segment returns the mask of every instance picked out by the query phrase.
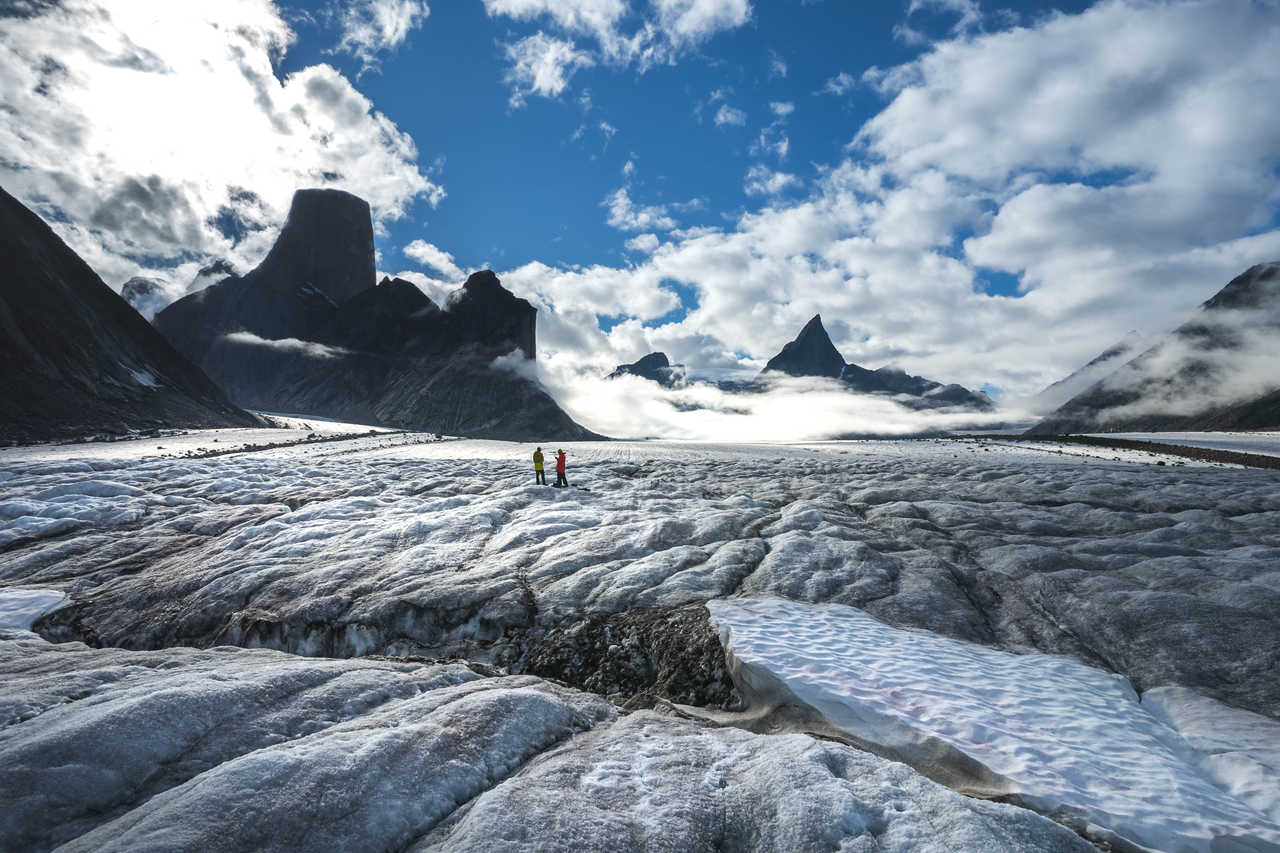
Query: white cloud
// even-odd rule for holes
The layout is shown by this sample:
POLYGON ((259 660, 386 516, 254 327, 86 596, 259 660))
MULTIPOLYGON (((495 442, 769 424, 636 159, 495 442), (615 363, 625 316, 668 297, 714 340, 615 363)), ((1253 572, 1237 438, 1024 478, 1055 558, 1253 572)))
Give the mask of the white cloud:
POLYGON ((642 233, 626 241, 625 245, 628 250, 645 253, 651 253, 656 250, 660 242, 658 237, 652 233, 642 233))
POLYGON ((775 116, 781 119, 789 116, 795 111, 795 105, 791 102, 780 102, 774 101, 769 104, 771 110, 775 116))
POLYGON ((714 123, 718 126, 732 125, 737 126, 745 125, 747 119, 747 115, 743 110, 732 107, 727 104, 722 104, 714 117, 714 123))
POLYGON ((521 49, 508 48, 508 59, 513 65, 504 78, 512 88, 511 105, 522 106, 529 94, 556 97, 566 87, 575 68, 598 64, 616 68, 636 67, 641 73, 658 64, 671 64, 719 32, 742 26, 751 19, 751 7, 748 0, 652 0, 645 6, 632 6, 623 0, 482 0, 489 17, 505 17, 522 22, 546 22, 557 35, 541 31, 516 43, 521 49), (530 67, 543 66, 548 86, 530 86, 530 67), (633 28, 626 32, 621 26, 634 20, 633 28), (540 42, 523 44, 536 37, 540 42))
POLYGON ((627 188, 623 187, 608 196, 602 204, 608 208, 607 223, 614 228, 626 231, 670 230, 676 227, 678 223, 668 215, 668 208, 662 205, 646 206, 636 206, 631 199, 627 188))
POLYGON ((336 49, 350 54, 361 61, 365 70, 377 67, 379 54, 397 49, 407 38, 411 31, 420 27, 429 14, 429 6, 422 0, 349 0, 337 15, 342 36, 336 49))
POLYGON ((224 338, 235 343, 246 344, 285 352, 298 353, 315 359, 330 360, 350 353, 348 349, 294 338, 266 339, 252 333, 243 331, 226 334, 224 338))
POLYGON ((744 190, 748 195, 763 195, 770 196, 775 195, 791 187, 797 186, 801 183, 795 175, 778 171, 773 171, 761 165, 757 164, 752 166, 747 172, 744 190))
POLYGON ((750 21, 751 6, 748 0, 651 0, 651 5, 656 12, 657 24, 676 47, 695 45, 709 38, 718 32, 739 27, 750 21))
POLYGON ((562 29, 573 34, 593 36, 604 44, 613 44, 618 38, 615 27, 627 10, 627 4, 621 0, 483 0, 487 15, 491 17, 505 16, 522 21, 530 21, 546 16, 562 29))
POLYGON ((511 64, 505 78, 512 91, 509 102, 512 107, 523 106, 529 94, 555 98, 564 91, 572 75, 580 68, 595 64, 590 55, 577 49, 571 41, 563 40, 539 32, 504 46, 506 57, 511 64))
POLYGON ((435 270, 451 280, 457 281, 465 277, 465 272, 457 266, 453 255, 440 249, 432 244, 420 239, 416 239, 404 247, 403 254, 407 257, 435 270))
POLYGON ((117 285, 137 273, 187 283, 210 258, 227 258, 244 270, 255 265, 270 245, 296 188, 323 185, 347 189, 368 200, 378 221, 399 218, 417 197, 437 204, 445 190, 422 174, 414 141, 374 107, 345 77, 328 65, 309 66, 279 80, 272 65, 295 38, 272 4, 263 0, 232 0, 216 4, 141 2, 114 4, 109 12, 91 0, 68 0, 29 18, 8 18, 0 35, 0 73, 8 119, 0 124, 0 184, 50 219, 54 228, 101 276, 117 285))
POLYGON ((627 178, 631 177, 635 173, 636 167, 633 159, 628 159, 622 169, 623 176, 627 178))
POLYGON ((818 92, 818 94, 829 94, 837 96, 842 96, 851 91, 856 85, 856 81, 854 77, 847 72, 842 71, 837 74, 826 81, 823 86, 818 92))

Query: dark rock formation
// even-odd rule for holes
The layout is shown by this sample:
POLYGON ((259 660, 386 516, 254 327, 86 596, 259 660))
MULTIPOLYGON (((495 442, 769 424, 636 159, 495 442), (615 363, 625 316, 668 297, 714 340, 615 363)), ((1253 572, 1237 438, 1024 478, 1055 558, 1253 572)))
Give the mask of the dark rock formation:
POLYGON ((1251 267, 1202 304, 1194 316, 1156 344, 1089 387, 1027 432, 1031 435, 1055 435, 1092 432, 1189 431, 1280 427, 1280 342, 1280 261, 1251 267))
POLYGON ((845 366, 844 359, 835 348, 822 324, 820 315, 815 315, 804 327, 798 336, 783 347, 782 351, 767 362, 764 373, 778 372, 797 377, 816 377, 839 378, 845 366))
MULTIPOLYGON (((809 377, 838 379, 851 389, 861 393, 894 395, 899 401, 913 408, 963 407, 977 411, 991 411, 995 405, 985 393, 972 391, 956 384, 946 385, 887 366, 873 371, 852 363, 847 364, 832 343, 821 321, 820 315, 815 315, 805 326, 799 336, 768 362, 760 378, 766 377, 771 373, 782 373, 795 377, 809 377)), ((722 383, 722 390, 736 390, 727 387, 722 383)))
POLYGON ((164 292, 166 282, 157 278, 136 276, 125 282, 119 294, 144 317, 149 320, 168 303, 169 299, 164 292))
POLYGON ((609 615, 584 613, 572 624, 551 629, 521 668, 524 672, 560 681, 606 696, 630 709, 652 706, 660 699, 688 705, 726 709, 739 701, 726 665, 724 652, 703 604, 697 603, 676 608, 640 608, 609 615))
POLYGON ((128 303, 106 285, 37 215, 0 189, 0 257, 4 257, 4 272, 0 279, 0 396, 4 401, 0 424, 0 442, 26 442, 75 437, 93 433, 122 433, 168 427, 225 427, 257 424, 257 420, 235 406, 209 378, 174 349, 128 303))
POLYGON ((598 437, 573 422, 526 370, 536 355, 536 308, 504 288, 491 270, 476 273, 440 307, 407 280, 385 278, 376 286, 368 205, 341 191, 299 191, 279 240, 260 266, 242 276, 233 275, 164 309, 155 319, 156 327, 227 389, 234 400, 249 408, 324 416, 416 430, 509 439, 586 439, 598 437))
POLYGON ((370 208, 367 202, 349 193, 333 189, 306 189, 295 192, 287 219, 275 243, 265 259, 250 275, 265 287, 290 291, 299 287, 314 288, 335 304, 345 301, 374 284, 374 247, 370 208))
POLYGON ((685 382, 685 375, 683 365, 672 365, 664 352, 654 352, 646 355, 634 363, 618 365, 606 378, 613 379, 628 375, 635 376, 656 382, 665 387, 677 387, 685 382))

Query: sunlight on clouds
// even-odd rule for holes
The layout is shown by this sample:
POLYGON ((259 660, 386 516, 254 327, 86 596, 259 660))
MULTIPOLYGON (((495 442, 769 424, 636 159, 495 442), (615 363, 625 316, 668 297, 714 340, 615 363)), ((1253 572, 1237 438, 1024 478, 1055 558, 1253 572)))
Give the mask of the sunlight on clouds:
POLYGON ((267 0, 230 0, 218 4, 118 3, 109 13, 89 0, 68 0, 57 8, 30 19, 7 19, 0 61, 6 104, 16 119, 0 124, 0 177, 6 188, 50 217, 56 230, 108 281, 117 284, 140 271, 157 270, 189 280, 208 257, 223 257, 246 269, 256 264, 271 243, 295 189, 305 186, 331 186, 351 190, 369 201, 377 221, 399 218, 416 197, 438 204, 445 192, 420 172, 416 144, 330 65, 311 66, 279 80, 272 63, 292 42, 294 35, 267 0))

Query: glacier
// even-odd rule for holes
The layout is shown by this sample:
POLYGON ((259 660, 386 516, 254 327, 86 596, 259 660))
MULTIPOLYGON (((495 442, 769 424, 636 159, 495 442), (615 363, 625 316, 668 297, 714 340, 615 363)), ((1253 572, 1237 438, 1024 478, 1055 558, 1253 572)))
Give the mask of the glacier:
POLYGON ((801 443, 569 442, 571 489, 534 486, 528 446, 293 421, 288 430, 214 430, 106 443, 0 448, 0 607, 3 779, 0 848, 171 849, 226 839, 231 849, 440 848, 876 849, 1276 849, 1275 722, 1280 710, 1280 474, 1141 452, 980 439, 801 443), (943 719, 927 726, 900 704, 913 695, 943 719), (1033 675, 1024 683, 992 676, 1011 667, 1033 675))

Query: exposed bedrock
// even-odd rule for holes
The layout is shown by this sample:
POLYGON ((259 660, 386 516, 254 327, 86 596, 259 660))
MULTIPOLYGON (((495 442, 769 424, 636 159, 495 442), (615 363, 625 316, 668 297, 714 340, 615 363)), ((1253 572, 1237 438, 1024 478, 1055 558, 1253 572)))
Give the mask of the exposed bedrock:
POLYGON ((1280 718, 1280 482, 1274 472, 1077 463, 1037 454, 1044 464, 1001 461, 992 454, 956 455, 955 444, 920 442, 909 465, 898 454, 785 453, 775 457, 653 458, 641 465, 609 460, 577 462, 570 479, 590 490, 534 487, 520 464, 482 459, 374 459, 309 452, 292 459, 222 457, 81 470, 13 469, 0 511, 24 515, 25 537, 0 558, 0 584, 66 589, 74 602, 36 625, 45 636, 143 650, 179 645, 262 645, 308 655, 394 654, 436 658, 461 657, 511 668, 530 667, 625 702, 644 693, 688 704, 722 702, 718 691, 695 696, 663 672, 714 673, 695 605, 736 593, 851 605, 886 622, 1012 650, 1062 653, 1130 677, 1138 690, 1179 684, 1242 708, 1280 718), (670 630, 691 639, 667 648, 657 640, 670 630))

